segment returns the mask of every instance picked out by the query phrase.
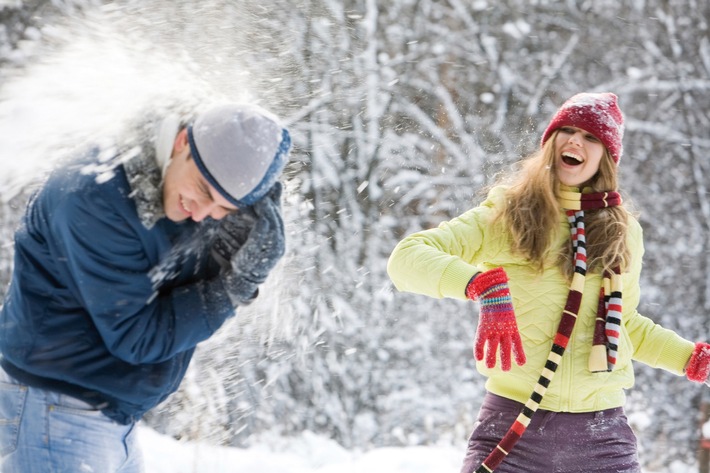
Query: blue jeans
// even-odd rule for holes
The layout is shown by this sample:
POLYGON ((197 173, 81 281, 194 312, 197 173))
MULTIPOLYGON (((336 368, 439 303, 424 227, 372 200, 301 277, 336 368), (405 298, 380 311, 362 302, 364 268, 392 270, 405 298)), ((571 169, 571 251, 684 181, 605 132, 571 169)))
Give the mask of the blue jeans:
POLYGON ((0 369, 0 473, 78 473, 83 472, 106 473, 140 473, 144 472, 142 457, 136 436, 135 424, 121 425, 105 416, 101 411, 80 400, 63 394, 22 385, 0 369))

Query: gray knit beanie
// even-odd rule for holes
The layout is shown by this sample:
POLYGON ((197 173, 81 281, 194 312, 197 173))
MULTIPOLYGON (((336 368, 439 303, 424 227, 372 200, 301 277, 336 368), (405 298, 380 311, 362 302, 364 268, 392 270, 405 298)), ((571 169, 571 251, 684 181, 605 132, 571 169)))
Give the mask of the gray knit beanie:
POLYGON ((262 108, 254 105, 240 104, 230 104, 216 107, 197 117, 194 123, 188 126, 188 137, 192 155, 198 168, 209 183, 219 191, 222 196, 237 207, 252 205, 266 195, 283 171, 291 145, 291 140, 288 131, 282 127, 274 116, 262 108))

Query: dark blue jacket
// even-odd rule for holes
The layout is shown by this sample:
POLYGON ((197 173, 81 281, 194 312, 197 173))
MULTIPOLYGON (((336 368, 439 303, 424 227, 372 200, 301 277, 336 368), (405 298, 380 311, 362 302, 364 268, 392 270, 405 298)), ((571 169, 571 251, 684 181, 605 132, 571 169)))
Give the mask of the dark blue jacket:
POLYGON ((148 169, 117 166, 108 177, 91 171, 93 157, 56 170, 31 199, 22 222, 16 233, 13 277, 0 316, 0 349, 5 369, 22 382, 75 395, 96 404, 110 417, 122 423, 134 422, 178 388, 197 344, 211 336, 235 311, 217 275, 217 265, 209 258, 210 227, 214 222, 176 224, 159 215, 140 215, 148 210, 143 203, 160 200, 157 209, 162 210, 159 170, 151 155, 143 163, 148 169), (146 176, 154 177, 146 186, 146 176))

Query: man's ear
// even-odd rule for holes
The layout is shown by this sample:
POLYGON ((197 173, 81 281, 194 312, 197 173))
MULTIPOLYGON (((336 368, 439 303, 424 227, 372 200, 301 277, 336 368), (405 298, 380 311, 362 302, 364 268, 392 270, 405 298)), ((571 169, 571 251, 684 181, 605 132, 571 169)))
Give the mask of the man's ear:
POLYGON ((189 147, 188 135, 187 134, 187 129, 183 128, 176 136, 173 147, 173 154, 177 154, 182 152, 187 147, 189 147))

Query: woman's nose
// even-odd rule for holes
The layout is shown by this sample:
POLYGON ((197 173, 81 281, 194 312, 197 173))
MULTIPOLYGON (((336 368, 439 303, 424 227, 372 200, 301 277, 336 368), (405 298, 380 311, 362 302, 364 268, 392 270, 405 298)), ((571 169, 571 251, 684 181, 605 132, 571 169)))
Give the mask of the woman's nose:
POLYGON ((581 132, 576 132, 571 135, 568 142, 578 145, 578 146, 582 144, 582 136, 581 132))

